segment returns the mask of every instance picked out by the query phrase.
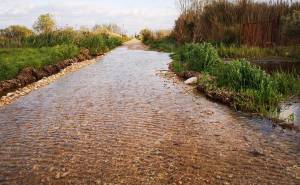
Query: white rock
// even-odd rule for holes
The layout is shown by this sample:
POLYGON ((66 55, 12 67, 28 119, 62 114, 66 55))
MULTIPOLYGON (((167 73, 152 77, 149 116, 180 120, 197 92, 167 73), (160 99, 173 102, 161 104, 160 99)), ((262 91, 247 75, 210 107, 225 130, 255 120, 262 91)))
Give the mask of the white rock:
POLYGON ((5 96, 10 97, 14 96, 14 93, 9 93, 5 96))
POLYGON ((197 77, 193 77, 191 78, 190 78, 184 82, 185 84, 189 85, 196 84, 198 82, 198 78, 197 77))

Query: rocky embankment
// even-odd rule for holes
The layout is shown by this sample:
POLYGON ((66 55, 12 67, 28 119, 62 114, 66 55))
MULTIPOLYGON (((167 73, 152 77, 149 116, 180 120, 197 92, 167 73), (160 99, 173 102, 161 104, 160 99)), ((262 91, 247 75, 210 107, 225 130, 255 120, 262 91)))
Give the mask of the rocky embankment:
POLYGON ((81 49, 80 54, 76 57, 71 59, 67 59, 59 62, 53 65, 45 66, 41 69, 37 70, 31 67, 26 68, 21 71, 18 76, 14 79, 3 81, 0 82, 0 98, 8 93, 13 91, 19 88, 25 87, 27 85, 40 80, 44 78, 58 73, 63 69, 75 63, 78 63, 83 61, 92 59, 92 57, 87 49, 81 49))

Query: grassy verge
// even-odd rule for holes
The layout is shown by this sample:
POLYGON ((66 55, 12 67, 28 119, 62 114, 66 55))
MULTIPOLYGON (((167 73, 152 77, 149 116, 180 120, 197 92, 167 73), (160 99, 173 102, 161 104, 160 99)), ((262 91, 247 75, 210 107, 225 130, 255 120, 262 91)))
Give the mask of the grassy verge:
POLYGON ((11 79, 17 76, 19 72, 23 69, 27 67, 31 67, 39 69, 47 65, 51 65, 56 63, 65 59, 72 58, 79 54, 80 48, 85 48, 89 50, 90 55, 100 55, 122 44, 123 38, 119 37, 115 37, 103 34, 91 33, 67 32, 63 32, 57 31, 55 32, 47 33, 36 35, 34 35, 23 40, 16 45, 16 43, 10 42, 9 43, 9 39, 5 44, 6 48, 0 48, 0 81, 11 79))
POLYGON ((199 89, 211 98, 231 106, 238 110, 260 114, 269 117, 277 117, 279 112, 279 104, 293 96, 300 96, 300 78, 299 74, 295 74, 279 72, 268 74, 264 71, 255 65, 242 58, 259 59, 266 57, 279 57, 290 58, 295 60, 299 60, 299 46, 285 47, 270 48, 221 46, 212 47, 214 46, 208 43, 196 44, 186 44, 177 48, 175 41, 169 40, 157 41, 149 40, 144 43, 150 45, 152 49, 168 52, 172 52, 173 61, 171 65, 173 71, 180 75, 188 71, 195 71, 202 74, 198 84, 199 89), (236 59, 230 63, 225 63, 221 58, 231 58, 236 59), (169 46, 166 49, 165 45, 169 46))
POLYGON ((36 69, 42 68, 43 66, 55 64, 57 62, 65 59, 72 58, 79 54, 79 48, 74 45, 60 45, 52 47, 32 48, 6 48, 0 49, 0 81, 5 80, 11 79, 17 76, 19 72, 23 69, 27 67, 32 67, 36 69))
POLYGON ((173 60, 172 67, 175 72, 180 73, 186 71, 196 71, 202 73, 202 77, 197 84, 206 92, 214 92, 215 96, 217 92, 225 96, 224 98, 230 100, 229 104, 238 110, 262 114, 265 116, 277 116, 279 103, 292 96, 300 96, 300 79, 299 75, 293 74, 277 73, 270 75, 245 60, 237 60, 231 63, 224 63, 219 56, 217 50, 210 44, 204 43, 202 44, 187 44, 177 49, 172 56, 173 60))

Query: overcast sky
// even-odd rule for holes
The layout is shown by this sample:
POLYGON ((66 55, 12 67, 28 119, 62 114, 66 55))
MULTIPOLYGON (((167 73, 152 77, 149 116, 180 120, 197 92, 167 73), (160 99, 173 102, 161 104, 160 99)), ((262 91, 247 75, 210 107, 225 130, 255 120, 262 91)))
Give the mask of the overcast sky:
POLYGON ((68 26, 76 26, 74 27, 86 26, 90 27, 96 24, 109 23, 115 23, 126 29, 128 33, 132 34, 145 27, 155 29, 164 28, 162 29, 172 28, 175 20, 178 15, 178 9, 176 6, 175 0, 0 0, 0 29, 15 24, 23 25, 31 27, 36 19, 40 14, 50 13, 53 14, 59 27, 68 26))

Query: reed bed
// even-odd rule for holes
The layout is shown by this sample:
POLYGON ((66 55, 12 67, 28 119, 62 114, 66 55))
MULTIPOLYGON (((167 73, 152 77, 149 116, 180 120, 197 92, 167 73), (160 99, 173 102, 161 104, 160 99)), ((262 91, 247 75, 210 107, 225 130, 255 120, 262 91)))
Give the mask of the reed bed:
POLYGON ((186 4, 179 18, 177 19, 173 33, 176 40, 181 43, 188 42, 200 42, 205 41, 222 42, 226 44, 237 44, 251 46, 270 47, 274 45, 279 45, 292 43, 300 38, 300 34, 291 34, 290 31, 300 26, 299 17, 295 16, 300 10, 300 3, 298 2, 278 0, 263 1, 243 0, 237 0, 233 1, 225 0, 221 0, 207 1, 207 3, 200 6, 192 6, 194 2, 200 2, 197 0, 190 0, 191 4, 186 4))

